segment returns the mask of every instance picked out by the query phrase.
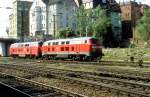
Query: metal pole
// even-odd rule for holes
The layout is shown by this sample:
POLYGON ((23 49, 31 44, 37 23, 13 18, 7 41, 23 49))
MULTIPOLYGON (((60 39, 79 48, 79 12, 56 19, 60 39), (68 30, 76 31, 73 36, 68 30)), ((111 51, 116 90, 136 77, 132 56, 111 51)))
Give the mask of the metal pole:
POLYGON ((21 13, 21 34, 20 39, 21 37, 21 42, 24 42, 24 13, 22 8, 21 13))
POLYGON ((47 3, 46 5, 46 33, 48 36, 49 32, 49 24, 48 26, 49 22, 49 11, 48 13, 49 9, 49 5, 47 3))
POLYGON ((55 40, 55 38, 56 30, 55 32, 56 27, 55 20, 56 22, 55 16, 57 15, 53 15, 53 20, 54 26, 53 26, 54 38, 55 40))
MULTIPOLYGON (((62 13, 58 13, 58 15, 56 14, 57 15, 53 15, 53 27, 54 39, 56 38, 56 31, 58 31, 58 26, 56 18, 58 16, 62 17, 61 16, 62 13), (56 29, 56 27, 57 27, 57 28, 56 29)), ((60 24, 59 23, 59 25, 60 25, 60 24)))

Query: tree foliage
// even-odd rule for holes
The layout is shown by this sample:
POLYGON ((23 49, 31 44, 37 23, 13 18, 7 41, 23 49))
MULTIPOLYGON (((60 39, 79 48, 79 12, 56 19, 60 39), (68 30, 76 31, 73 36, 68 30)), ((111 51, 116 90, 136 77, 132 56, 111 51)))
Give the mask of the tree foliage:
POLYGON ((59 38, 63 38, 77 36, 91 36, 96 37, 100 39, 103 39, 104 35, 105 33, 106 35, 107 29, 110 25, 110 20, 106 13, 105 9, 104 11, 100 6, 95 7, 97 8, 89 9, 85 9, 84 6, 80 6, 80 7, 77 11, 74 17, 75 18, 70 18, 72 19, 76 19, 75 20, 77 23, 77 29, 76 33, 71 29, 67 27, 68 28, 63 28, 59 30, 58 38, 59 36, 59 38))
POLYGON ((77 32, 79 32, 80 36, 84 36, 82 35, 85 34, 86 30, 87 16, 87 13, 84 8, 84 6, 80 6, 79 10, 77 12, 75 17, 77 22, 77 32))
POLYGON ((98 38, 103 38, 104 34, 108 31, 106 31, 108 26, 110 26, 110 20, 106 13, 105 9, 104 11, 100 6, 95 7, 97 8, 91 9, 84 9, 83 5, 82 7, 79 8, 79 10, 76 15, 77 21, 77 28, 80 34, 80 36, 90 35, 98 38))
POLYGON ((59 34, 56 36, 59 38, 63 38, 72 37, 76 36, 75 32, 70 28, 68 27, 64 28, 63 28, 59 30, 59 34))
POLYGON ((93 36, 96 37, 103 38, 103 35, 106 34, 107 30, 107 29, 110 25, 110 20, 108 16, 106 15, 106 11, 100 8, 102 7, 98 6, 97 8, 93 10, 93 14, 92 17, 93 19, 91 24, 92 26, 93 36))
POLYGON ((143 17, 139 20, 137 24, 136 29, 141 39, 147 42, 150 41, 150 9, 147 9, 145 12, 143 17))

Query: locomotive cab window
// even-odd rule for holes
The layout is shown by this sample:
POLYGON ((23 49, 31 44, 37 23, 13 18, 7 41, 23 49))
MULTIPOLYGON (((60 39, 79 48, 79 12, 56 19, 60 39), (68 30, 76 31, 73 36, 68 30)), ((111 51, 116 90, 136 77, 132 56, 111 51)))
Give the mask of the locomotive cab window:
POLYGON ((97 39, 91 39, 91 43, 94 44, 100 44, 99 40, 97 39))

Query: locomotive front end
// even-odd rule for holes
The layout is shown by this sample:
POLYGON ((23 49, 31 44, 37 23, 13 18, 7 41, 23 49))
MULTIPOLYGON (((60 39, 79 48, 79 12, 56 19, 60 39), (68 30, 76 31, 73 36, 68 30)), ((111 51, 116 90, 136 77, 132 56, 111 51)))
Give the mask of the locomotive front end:
POLYGON ((90 40, 91 48, 90 53, 91 57, 95 60, 97 59, 101 59, 103 54, 102 53, 102 47, 98 39, 94 38, 93 38, 91 39, 90 40))

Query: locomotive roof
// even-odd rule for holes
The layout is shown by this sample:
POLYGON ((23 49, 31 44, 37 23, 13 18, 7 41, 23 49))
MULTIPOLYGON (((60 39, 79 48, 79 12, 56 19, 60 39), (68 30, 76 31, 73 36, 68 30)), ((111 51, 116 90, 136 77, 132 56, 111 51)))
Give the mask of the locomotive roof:
POLYGON ((80 37, 78 38, 72 38, 60 39, 49 40, 44 43, 50 42, 57 41, 64 41, 77 40, 82 40, 94 38, 95 37, 80 37))
POLYGON ((20 45, 29 44, 33 45, 31 44, 35 45, 39 43, 40 43, 40 41, 37 41, 33 42, 25 42, 15 43, 11 44, 11 47, 18 47, 20 45))

